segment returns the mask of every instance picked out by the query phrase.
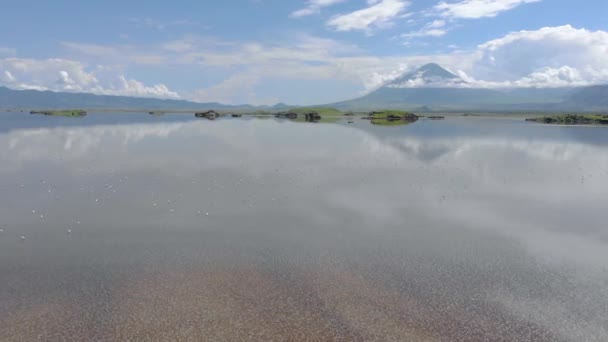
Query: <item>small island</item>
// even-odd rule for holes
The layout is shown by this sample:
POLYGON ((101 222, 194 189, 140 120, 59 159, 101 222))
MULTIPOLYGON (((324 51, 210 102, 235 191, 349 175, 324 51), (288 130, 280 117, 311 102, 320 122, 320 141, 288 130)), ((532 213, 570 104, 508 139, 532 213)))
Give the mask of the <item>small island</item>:
POLYGON ((200 118, 205 118, 209 120, 214 120, 222 115, 219 114, 219 113, 213 110, 208 110, 210 111, 203 112, 199 112, 195 113, 195 117, 200 118))
POLYGON ((568 114, 563 115, 547 116, 535 118, 529 118, 525 120, 529 122, 534 122, 548 124, 571 125, 608 125, 608 115, 596 114, 586 114, 582 115, 568 114))
POLYGON ((310 122, 315 123, 319 122, 328 123, 335 122, 339 121, 342 116, 346 114, 338 110, 333 108, 319 107, 301 107, 299 108, 294 108, 289 110, 276 113, 274 117, 284 119, 289 119, 296 122, 310 122))
POLYGON ((395 126, 400 125, 406 125, 415 122, 419 119, 419 116, 409 112, 394 110, 386 110, 382 111, 370 112, 369 116, 362 118, 364 119, 371 120, 371 123, 377 125, 395 126))
POLYGON ((83 110, 49 110, 39 111, 33 110, 29 113, 32 114, 37 114, 51 116, 75 117, 82 117, 87 115, 87 112, 83 110))

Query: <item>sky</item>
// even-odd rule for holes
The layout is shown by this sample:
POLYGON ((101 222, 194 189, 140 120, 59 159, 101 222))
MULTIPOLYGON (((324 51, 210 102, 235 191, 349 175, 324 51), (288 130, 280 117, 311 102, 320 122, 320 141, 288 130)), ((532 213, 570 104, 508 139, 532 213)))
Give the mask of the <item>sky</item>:
POLYGON ((0 0, 0 85, 15 89, 31 89, 181 99, 203 102, 264 105, 282 103, 301 105, 329 103, 359 97, 426 63, 438 63, 464 80, 471 87, 548 87, 579 86, 608 83, 608 0, 306 0, 144 1, 0 0))

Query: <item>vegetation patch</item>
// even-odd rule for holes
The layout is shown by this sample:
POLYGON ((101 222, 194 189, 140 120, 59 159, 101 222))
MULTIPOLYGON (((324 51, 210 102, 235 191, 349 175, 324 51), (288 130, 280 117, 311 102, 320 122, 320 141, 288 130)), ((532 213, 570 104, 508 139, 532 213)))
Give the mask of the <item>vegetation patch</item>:
POLYGON ((608 125, 608 115, 593 114, 579 115, 569 114, 564 115, 548 116, 534 118, 529 118, 525 121, 549 124, 576 125, 608 125))
POLYGON ((75 117, 79 117, 86 116, 87 112, 83 110, 46 110, 42 111, 32 111, 29 113, 34 114, 38 114, 50 116, 54 116, 75 117))
POLYGON ((303 107, 301 108, 296 108, 289 110, 289 112, 304 115, 308 113, 313 113, 313 112, 317 113, 321 116, 340 116, 344 115, 344 113, 334 108, 320 107, 303 107))
POLYGON ((369 113, 369 116, 364 118, 369 120, 376 121, 382 120, 391 121, 402 121, 413 122, 418 120, 419 116, 409 112, 396 110, 384 110, 382 111, 377 111, 369 113))

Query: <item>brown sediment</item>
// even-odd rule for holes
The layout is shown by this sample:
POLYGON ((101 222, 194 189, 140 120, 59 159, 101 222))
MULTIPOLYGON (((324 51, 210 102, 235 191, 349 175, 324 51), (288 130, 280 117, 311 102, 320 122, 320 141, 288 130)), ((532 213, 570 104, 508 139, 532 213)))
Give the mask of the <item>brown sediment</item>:
POLYGON ((80 324, 86 313, 82 312, 77 304, 72 303, 68 300, 55 298, 48 298, 48 302, 40 303, 17 309, 12 312, 4 313, 0 319, 0 341, 66 341, 71 340, 76 336, 81 336, 83 332, 80 328, 80 324))
POLYGON ((220 270, 208 272, 203 271, 171 276, 164 274, 149 278, 145 277, 133 283, 115 297, 120 311, 118 321, 122 322, 116 329, 118 339, 182 339, 188 336, 221 340, 351 341, 429 341, 440 340, 425 333, 417 320, 429 315, 413 301, 399 297, 398 293, 379 288, 358 275, 328 269, 300 270, 283 277, 276 273, 260 272, 249 269, 234 269, 229 272, 220 270), (196 327, 195 331, 186 326, 196 327))
POLYGON ((226 267, 195 265, 177 270, 165 269, 149 272, 141 272, 111 284, 112 289, 104 300, 63 294, 38 300, 38 304, 25 309, 13 310, 9 316, 0 317, 0 341, 97 340, 191 341, 215 340, 220 341, 502 341, 520 340, 555 341, 559 339, 534 324, 518 320, 496 303, 487 303, 471 309, 465 301, 450 301, 447 294, 429 292, 401 291, 384 283, 391 275, 378 277, 368 270, 350 267, 340 262, 324 262, 304 265, 290 264, 266 268, 262 265, 234 265, 226 267))

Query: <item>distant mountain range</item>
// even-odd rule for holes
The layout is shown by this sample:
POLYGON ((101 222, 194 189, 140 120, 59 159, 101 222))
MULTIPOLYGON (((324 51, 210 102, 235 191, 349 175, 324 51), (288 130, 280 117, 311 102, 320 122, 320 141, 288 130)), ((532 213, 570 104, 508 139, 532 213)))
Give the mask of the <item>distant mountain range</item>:
MULTIPOLYGON (((343 110, 364 111, 378 109, 401 109, 417 111, 440 111, 444 110, 481 111, 522 111, 526 110, 551 111, 608 111, 608 85, 603 85, 573 88, 509 88, 499 89, 477 88, 467 85, 466 81, 438 65, 431 63, 397 77, 371 93, 355 99, 324 105, 322 107, 332 107, 343 110)), ((294 107, 282 103, 272 106, 228 105, 213 102, 209 103, 199 103, 190 101, 119 96, 96 95, 87 93, 66 93, 30 90, 15 90, 0 86, 0 109, 72 109, 79 108, 93 110, 97 109, 152 110, 191 110, 195 111, 208 109, 249 111, 264 110, 284 110, 294 107)))
MULTIPOLYGON (((0 87, 0 109, 67 109, 65 108, 99 109, 148 110, 201 110, 214 109, 219 110, 223 109, 232 110, 254 110, 268 108, 276 109, 274 107, 269 107, 265 106, 257 107, 249 105, 227 105, 213 102, 207 103, 200 103, 182 100, 147 98, 120 96, 98 95, 87 93, 75 93, 29 90, 15 90, 4 87, 0 87)), ((284 104, 278 104, 276 110, 288 107, 284 104)))

